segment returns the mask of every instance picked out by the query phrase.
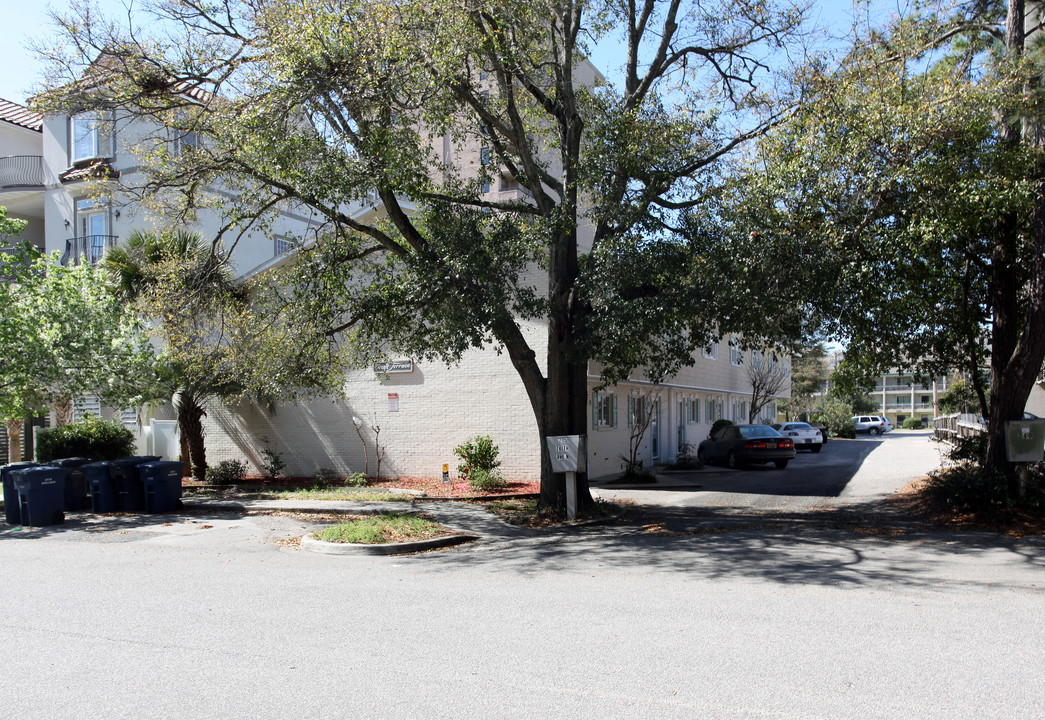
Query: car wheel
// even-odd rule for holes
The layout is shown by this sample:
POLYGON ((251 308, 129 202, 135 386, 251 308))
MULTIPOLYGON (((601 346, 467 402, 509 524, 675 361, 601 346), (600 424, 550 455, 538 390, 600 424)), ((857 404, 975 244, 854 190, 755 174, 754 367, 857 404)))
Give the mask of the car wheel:
POLYGON ((776 468, 782 470, 786 468, 789 461, 785 459, 783 460, 778 460, 774 461, 776 468))
POLYGON ((868 429, 868 434, 871 436, 876 436, 878 433, 878 428, 874 427, 872 427, 868 429))
POLYGON ((728 455, 728 466, 733 469, 737 469, 740 465, 734 451, 730 451, 728 455))
POLYGON ((811 449, 812 453, 819 453, 822 449, 822 445, 820 444, 815 444, 811 449))

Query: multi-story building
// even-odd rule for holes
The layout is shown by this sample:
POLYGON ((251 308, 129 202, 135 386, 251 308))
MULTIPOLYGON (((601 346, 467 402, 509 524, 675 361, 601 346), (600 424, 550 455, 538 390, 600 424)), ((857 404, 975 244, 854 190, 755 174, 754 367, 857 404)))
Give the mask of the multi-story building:
POLYGON ((879 405, 878 414, 888 417, 899 428, 905 420, 912 417, 920 420, 923 426, 930 426, 933 420, 939 413, 938 404, 940 395, 948 389, 953 382, 950 376, 939 376, 927 381, 917 381, 909 374, 890 372, 879 377, 871 396, 879 405))
MULTIPOLYGON (((444 462, 454 466, 453 448, 475 434, 490 434, 501 450, 502 469, 509 478, 535 477, 540 467, 539 436, 528 398, 507 356, 474 349, 452 368, 402 357, 382 367, 353 371, 346 377, 344 397, 282 406, 273 411, 245 402, 208 406, 206 434, 209 460, 244 459, 259 469, 265 448, 280 454, 290 474, 307 475, 324 466, 342 473, 363 470, 367 459, 371 475, 376 471, 376 453, 383 452, 382 475, 438 475, 444 462), (368 447, 364 449, 353 418, 360 422, 368 447)), ((94 262, 135 228, 155 228, 160 222, 131 205, 117 203, 103 188, 134 179, 139 164, 132 150, 136 139, 156 131, 118 117, 86 114, 35 119, 36 152, 23 148, 17 153, 41 157, 33 209, 11 214, 35 218, 34 235, 48 251, 60 251, 64 262, 94 262)), ((644 463, 669 462, 707 436, 711 424, 720 417, 746 423, 750 396, 747 365, 763 359, 741 350, 733 338, 724 338, 693 358, 693 364, 657 387, 637 375, 613 388, 594 390, 601 382, 597 366, 589 369, 589 473, 593 477, 616 475, 635 435, 644 463)), ((231 258, 236 272, 247 276, 292 260, 294 246, 282 237, 301 237, 317 219, 290 209, 280 217, 285 233, 248 234, 239 240, 231 258)), ((142 407, 136 421, 115 411, 102 411, 138 426, 145 449, 175 453, 176 444, 156 444, 161 426, 169 431, 173 414, 168 405, 142 407)), ((464 167, 489 163, 489 154, 479 145, 458 149, 445 140, 445 159, 464 167)), ((498 174, 485 190, 495 199, 525 199, 525 191, 498 174)), ((532 321, 523 328, 538 357, 543 357, 547 335, 544 322, 532 321)), ((220 219, 203 214, 194 229, 206 236, 215 233, 220 219)), ((383 211, 376 201, 346 210, 361 219, 383 211)), ((774 401, 761 414, 768 419, 777 415, 774 401)), ((598 73, 585 63, 581 72, 598 73)), ((175 146, 191 139, 171 138, 175 146)))

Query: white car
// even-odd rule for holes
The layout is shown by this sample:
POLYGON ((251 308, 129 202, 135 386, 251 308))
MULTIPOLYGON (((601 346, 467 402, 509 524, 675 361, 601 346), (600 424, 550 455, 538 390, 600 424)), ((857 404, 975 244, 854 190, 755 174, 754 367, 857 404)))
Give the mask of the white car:
POLYGON ((823 444, 823 437, 820 430, 804 422, 789 422, 782 424, 776 424, 772 427, 784 436, 793 440, 796 451, 803 449, 816 453, 821 451, 823 444))
POLYGON ((892 423, 886 417, 874 415, 863 415, 861 416, 855 416, 852 418, 857 433, 866 432, 872 436, 888 432, 893 429, 892 423))

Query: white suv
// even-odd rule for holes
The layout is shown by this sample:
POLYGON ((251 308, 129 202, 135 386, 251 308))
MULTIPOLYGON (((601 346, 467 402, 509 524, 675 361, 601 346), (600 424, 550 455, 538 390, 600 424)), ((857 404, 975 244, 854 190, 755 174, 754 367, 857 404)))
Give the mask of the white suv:
POLYGON ((856 432, 866 432, 872 436, 885 433, 891 431, 893 427, 890 421, 885 417, 874 415, 862 415, 851 418, 855 425, 856 432))

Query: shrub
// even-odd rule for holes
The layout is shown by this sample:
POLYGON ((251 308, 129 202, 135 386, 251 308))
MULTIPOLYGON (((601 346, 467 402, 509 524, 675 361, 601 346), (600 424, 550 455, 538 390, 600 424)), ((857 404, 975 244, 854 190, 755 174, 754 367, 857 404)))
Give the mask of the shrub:
POLYGON ((73 457, 86 457, 95 461, 110 460, 133 455, 135 450, 134 434, 117 421, 105 421, 93 416, 86 416, 78 422, 56 428, 40 431, 37 437, 36 454, 39 462, 48 462, 52 460, 73 457))
POLYGON ((368 483, 368 478, 366 474, 362 472, 356 472, 348 475, 344 481, 344 485, 350 487, 365 487, 368 483))
POLYGON ((282 478, 286 465, 280 454, 267 447, 261 451, 263 458, 261 466, 269 479, 274 481, 282 478))
POLYGON ((839 421, 837 425, 830 426, 833 430, 835 437, 842 438, 849 438, 851 439, 856 437, 856 426, 851 418, 846 418, 843 420, 839 421))
POLYGON ((333 470, 322 466, 321 468, 317 469, 313 475, 313 479, 317 484, 324 485, 332 484, 341 477, 333 470))
POLYGON ((472 490, 479 491, 486 491, 500 489, 507 487, 508 483, 500 475, 496 470, 490 470, 479 468, 471 468, 469 476, 469 486, 472 490))
POLYGON ((930 473, 925 489, 925 496, 936 505, 958 513, 990 514, 994 512, 1019 508, 1040 510, 1045 508, 1045 476, 1040 465, 1032 468, 1028 475, 1025 498, 1019 498, 1012 490, 1013 480, 1002 473, 992 473, 985 478, 981 466, 975 463, 963 463, 930 473))
POLYGON ((733 425, 732 421, 725 419, 719 419, 714 422, 712 426, 709 434, 713 435, 721 428, 725 426, 733 425))
POLYGON ((462 462, 457 467, 459 475, 463 478, 470 480, 473 472, 483 470, 488 472, 492 471, 501 464, 497 459, 499 452, 490 435, 478 435, 455 448, 454 452, 462 462))
POLYGON ((247 463, 236 460, 224 460, 219 462, 216 466, 208 466, 206 473, 206 483, 216 485, 232 485, 240 483, 245 478, 247 470, 247 463))
POLYGON ((911 430, 916 429, 922 429, 923 426, 920 419, 916 418, 906 418, 902 424, 903 429, 911 430))

